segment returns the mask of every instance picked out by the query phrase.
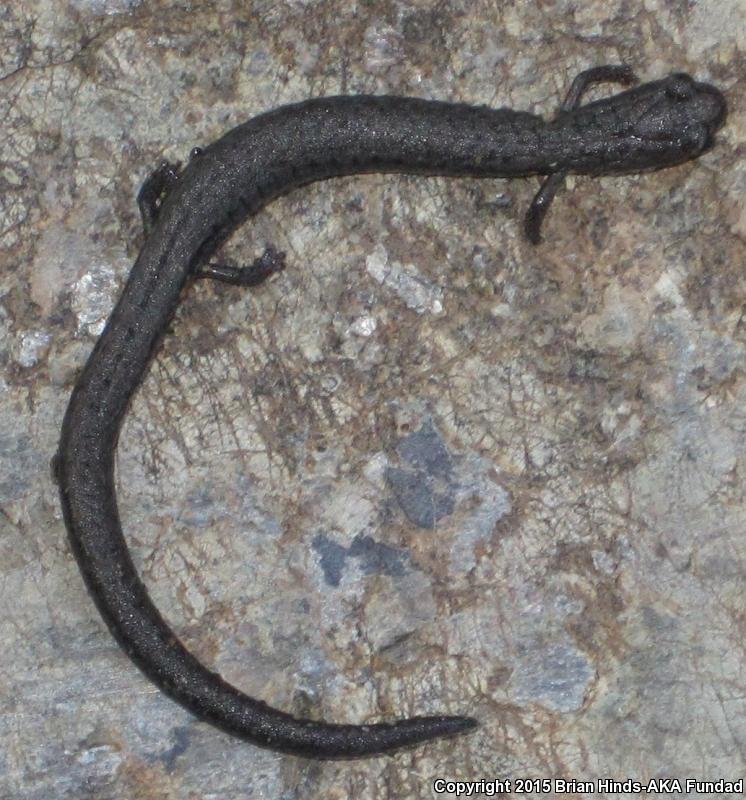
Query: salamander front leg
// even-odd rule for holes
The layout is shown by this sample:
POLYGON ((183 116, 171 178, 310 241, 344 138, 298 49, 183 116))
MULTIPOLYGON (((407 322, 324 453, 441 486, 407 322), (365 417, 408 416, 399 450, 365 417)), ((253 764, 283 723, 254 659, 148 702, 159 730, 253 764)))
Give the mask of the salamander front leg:
MULTIPOLYGON (((560 114, 572 111, 579 107, 583 96, 589 87, 600 82, 611 82, 629 85, 636 83, 638 79, 632 69, 626 65, 605 65, 584 70, 574 79, 566 97, 559 110, 560 114)), ((560 171, 545 178, 527 211, 524 224, 525 235, 534 245, 541 242, 541 225, 556 194, 563 184, 568 171, 560 171)))
POLYGON ((137 195, 137 201, 141 216, 144 232, 146 237, 150 234, 160 211, 163 201, 178 180, 180 163, 172 163, 164 160, 144 181, 137 195))
POLYGON ((626 65, 603 65, 586 70, 577 75, 573 81, 566 97, 560 108, 560 113, 574 110, 580 106, 580 102, 587 89, 597 83, 606 82, 619 83, 625 85, 631 85, 638 82, 638 78, 630 67, 626 65))
POLYGON ((283 270, 285 266, 285 253, 276 250, 272 247, 268 247, 260 257, 255 260, 252 264, 244 266, 238 266, 230 264, 209 264, 195 272, 197 278, 207 278, 239 286, 256 286, 260 284, 273 274, 283 270))
POLYGON ((545 178, 527 210, 524 221, 524 231, 527 238, 535 246, 541 242, 541 226, 556 193, 562 186, 568 173, 564 170, 550 175, 545 178))

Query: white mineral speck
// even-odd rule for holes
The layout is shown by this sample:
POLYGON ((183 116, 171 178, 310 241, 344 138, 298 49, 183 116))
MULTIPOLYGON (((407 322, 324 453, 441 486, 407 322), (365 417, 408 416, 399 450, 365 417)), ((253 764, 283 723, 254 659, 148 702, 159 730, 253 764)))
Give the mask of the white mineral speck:
POLYGON ((32 331, 21 335, 17 351, 16 360, 22 367, 27 368, 35 365, 38 361, 41 353, 47 346, 51 339, 51 334, 41 331, 32 331))
POLYGON ((73 309, 77 317, 79 332, 84 330, 93 335, 100 335, 112 306, 116 283, 114 273, 111 267, 101 266, 94 272, 87 273, 75 283, 73 291, 73 309))
POLYGON ((403 265, 398 262, 389 261, 387 252, 383 245, 378 245, 366 259, 366 270, 377 282, 392 290, 410 308, 421 314, 427 311, 434 314, 440 314, 443 310, 442 297, 443 293, 441 289, 420 276, 413 264, 403 265))
POLYGON ((377 327, 377 322, 375 318, 371 316, 366 315, 358 318, 350 325, 348 330, 352 334, 359 336, 368 337, 373 334, 377 327))

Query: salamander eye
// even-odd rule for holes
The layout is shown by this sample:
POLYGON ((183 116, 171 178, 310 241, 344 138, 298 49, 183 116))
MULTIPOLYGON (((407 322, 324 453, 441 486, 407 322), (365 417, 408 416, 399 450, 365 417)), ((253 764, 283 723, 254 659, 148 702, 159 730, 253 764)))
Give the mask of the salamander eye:
POLYGON ((666 81, 664 90, 667 97, 678 100, 686 100, 691 98, 695 91, 694 82, 690 76, 685 73, 673 73, 666 81))

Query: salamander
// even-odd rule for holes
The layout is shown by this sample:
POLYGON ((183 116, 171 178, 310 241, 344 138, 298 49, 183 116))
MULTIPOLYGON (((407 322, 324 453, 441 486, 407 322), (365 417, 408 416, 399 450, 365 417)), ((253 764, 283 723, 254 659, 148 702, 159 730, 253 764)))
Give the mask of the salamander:
POLYGON ((127 655, 155 684, 199 718, 259 746, 316 759, 368 756, 474 729, 477 720, 467 716, 427 716, 370 725, 340 724, 296 718, 242 693, 196 659, 180 641, 154 605, 133 564, 120 522, 115 491, 114 455, 123 418, 157 350, 188 282, 203 277, 253 286, 284 267, 283 255, 270 247, 251 266, 209 264, 211 256, 235 228, 280 195, 308 183, 337 176, 374 172, 502 178, 537 174, 545 178, 526 215, 525 234, 538 243, 542 219, 567 173, 606 175, 654 170, 694 159, 711 147, 726 116, 726 101, 718 89, 681 73, 629 88, 607 98, 580 104, 587 86, 602 81, 637 83, 628 66, 606 66, 588 70, 577 77, 558 113, 550 121, 526 112, 395 96, 341 96, 312 99, 266 112, 232 129, 208 147, 196 148, 184 169, 164 162, 144 183, 138 197, 146 238, 119 298, 73 390, 63 422, 55 468, 70 543, 88 589, 111 632, 127 655))

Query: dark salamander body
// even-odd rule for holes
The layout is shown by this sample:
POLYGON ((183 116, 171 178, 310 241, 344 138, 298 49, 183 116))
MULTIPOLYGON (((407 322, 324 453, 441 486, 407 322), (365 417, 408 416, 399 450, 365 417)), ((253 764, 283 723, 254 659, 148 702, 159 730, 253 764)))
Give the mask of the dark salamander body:
POLYGON ((529 238, 537 242, 542 217, 567 172, 600 175, 658 169, 697 157, 711 146, 727 110, 720 91, 680 73, 583 106, 579 102, 587 85, 602 80, 633 82, 629 69, 611 66, 590 70, 577 77, 557 117, 549 122, 527 113, 399 97, 349 96, 322 98, 280 108, 243 123, 194 156, 182 172, 163 164, 142 187, 140 200, 147 237, 117 304, 74 389, 64 420, 55 469, 72 547, 89 590, 109 628, 127 654, 154 683, 200 718, 263 747, 310 757, 331 758, 370 755, 472 729, 477 721, 461 716, 418 717, 388 724, 341 725, 295 718, 241 693, 199 662, 183 646, 153 604, 133 565, 121 528, 115 495, 114 455, 122 420, 172 317, 186 283, 197 276, 252 286, 282 266, 282 255, 269 250, 251 266, 241 269, 207 264, 209 257, 236 226, 276 197, 307 183, 335 176, 372 172, 400 172, 450 176, 509 177, 536 174, 548 176, 530 208, 525 226, 529 238))

